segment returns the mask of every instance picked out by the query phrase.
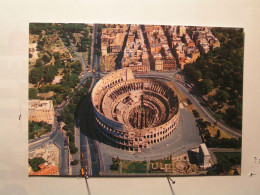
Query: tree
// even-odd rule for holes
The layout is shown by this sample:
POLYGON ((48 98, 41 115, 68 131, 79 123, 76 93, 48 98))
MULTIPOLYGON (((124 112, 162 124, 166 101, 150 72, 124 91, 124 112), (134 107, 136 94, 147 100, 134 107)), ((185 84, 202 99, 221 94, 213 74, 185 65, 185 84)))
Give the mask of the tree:
POLYGON ((46 63, 48 63, 50 60, 50 56, 46 54, 45 53, 42 57, 42 60, 46 63))
POLYGON ((29 75, 29 81, 34 84, 38 83, 42 78, 43 76, 43 72, 41 68, 36 68, 32 69, 29 75))
POLYGON ((208 102, 211 104, 213 104, 215 101, 214 97, 212 96, 208 96, 208 102))
POLYGON ((198 112, 196 111, 198 110, 194 110, 192 111, 194 116, 194 117, 198 118, 200 116, 198 112))
POLYGON ((215 117, 217 121, 222 120, 223 116, 222 114, 218 113, 214 115, 216 116, 215 117))
POLYGON ((212 124, 207 121, 202 121, 201 123, 200 121, 200 125, 202 128, 206 128, 212 124))
POLYGON ((29 121, 29 132, 33 132, 34 127, 35 129, 36 123, 34 122, 29 121))
POLYGON ((79 161, 76 159, 72 161, 71 160, 71 165, 77 165, 79 161))
POLYGON ((232 165, 228 160, 224 160, 220 162, 218 162, 218 166, 222 169, 223 172, 226 172, 230 170, 232 166, 232 165))
POLYGON ((49 66, 45 69, 45 73, 44 78, 45 82, 52 82, 56 75, 58 71, 58 68, 55 66, 51 65, 49 66))
POLYGON ((70 150, 71 154, 73 154, 77 152, 78 150, 77 146, 76 148, 75 145, 75 144, 70 142, 69 145, 70 150))
POLYGON ((197 81, 202 78, 202 74, 201 71, 197 70, 194 72, 194 80, 197 81))
POLYGON ((45 162, 46 162, 43 158, 39 157, 35 157, 37 158, 29 159, 29 163, 33 170, 33 171, 37 171, 40 170, 39 165, 45 162))
POLYGON ((101 56, 102 54, 100 49, 96 49, 96 52, 98 56, 101 56))
POLYGON ((217 90, 215 97, 215 98, 221 102, 225 102, 229 99, 230 95, 227 91, 223 90, 217 90))
POLYGON ((215 82, 215 85, 216 87, 223 86, 223 82, 224 82, 222 78, 217 78, 215 82))
POLYGON ((236 101, 235 106, 238 117, 239 116, 243 115, 242 114, 242 104, 238 101, 236 101))
POLYGON ((37 95, 39 92, 38 90, 34 88, 30 88, 29 91, 29 99, 37 99, 38 98, 37 95))
POLYGON ((66 131, 69 131, 70 130, 67 125, 64 125, 62 129, 66 131))
POLYGON ((213 87, 213 81, 209 79, 205 79, 201 82, 200 83, 200 87, 201 91, 203 94, 207 94, 212 91, 213 87))
POLYGON ((211 138, 211 134, 208 132, 206 132, 204 136, 205 139, 208 140, 211 138))
POLYGON ((216 133, 215 138, 219 138, 220 136, 220 130, 217 130, 217 135, 216 133))
POLYGON ((48 124, 49 125, 43 127, 46 128, 46 133, 51 131, 52 126, 48 124))
POLYGON ((85 44, 81 43, 81 47, 80 45, 79 50, 81 52, 86 52, 87 50, 87 48, 85 44))
POLYGON ((72 144, 75 140, 74 133, 73 132, 73 128, 72 131, 68 131, 66 134, 66 136, 68 136, 71 143, 72 141, 72 144))

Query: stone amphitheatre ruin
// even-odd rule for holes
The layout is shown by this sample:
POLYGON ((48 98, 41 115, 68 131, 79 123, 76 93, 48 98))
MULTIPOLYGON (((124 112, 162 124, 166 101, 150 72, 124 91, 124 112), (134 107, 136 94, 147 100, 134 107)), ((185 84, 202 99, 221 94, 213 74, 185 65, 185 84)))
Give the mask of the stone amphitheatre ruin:
POLYGON ((98 131, 103 139, 103 141, 110 145, 124 150, 141 152, 143 148, 149 148, 151 145, 162 141, 171 135, 178 124, 179 116, 179 100, 173 89, 173 84, 159 80, 153 79, 135 79, 131 69, 125 68, 113 72, 100 79, 93 89, 91 97, 98 131))

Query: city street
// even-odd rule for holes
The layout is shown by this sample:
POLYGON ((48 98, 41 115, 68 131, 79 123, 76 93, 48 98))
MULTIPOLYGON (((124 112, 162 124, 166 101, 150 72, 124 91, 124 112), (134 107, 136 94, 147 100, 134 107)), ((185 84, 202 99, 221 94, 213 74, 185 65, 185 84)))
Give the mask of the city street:
MULTIPOLYGON (((81 147, 81 152, 83 155, 81 162, 81 166, 85 169, 87 170, 88 175, 92 175, 94 176, 99 175, 99 171, 100 173, 103 169, 103 166, 101 167, 102 164, 100 155, 99 146, 98 142, 95 140, 81 133, 80 135, 81 147)), ((97 38, 98 34, 96 32, 96 26, 94 26, 93 32, 93 36, 92 41, 93 39, 92 50, 92 70, 96 70, 94 71, 96 72, 90 75, 86 75, 86 77, 96 75, 96 74, 99 70, 99 62, 100 64, 99 56, 97 56, 94 46, 97 42, 97 38)), ((84 109, 82 109, 80 117, 80 121, 84 121, 85 116, 89 114, 88 110, 84 109)), ((91 124, 81 123, 81 129, 85 129, 86 125, 90 125, 91 124)), ((90 87, 89 91, 91 91, 94 86, 96 81, 95 76, 94 77, 93 85, 90 87)))
MULTIPOLYGON (((100 155, 98 142, 94 139, 85 135, 82 133, 80 133, 80 140, 81 160, 81 167, 85 169, 89 175, 99 175, 100 170, 104 167, 99 166, 103 163, 100 162, 100 155)), ((86 104, 85 100, 81 105, 82 106, 80 112, 80 121, 83 121, 80 125, 81 130, 85 131, 84 130, 90 125, 94 125, 92 124, 87 124, 84 119, 89 113, 87 109, 85 109, 85 102, 86 104)))
POLYGON ((91 160, 89 147, 88 143, 88 139, 87 136, 86 136, 81 133, 80 134, 80 143, 81 159, 81 167, 85 169, 89 175, 92 175, 92 171, 91 160))

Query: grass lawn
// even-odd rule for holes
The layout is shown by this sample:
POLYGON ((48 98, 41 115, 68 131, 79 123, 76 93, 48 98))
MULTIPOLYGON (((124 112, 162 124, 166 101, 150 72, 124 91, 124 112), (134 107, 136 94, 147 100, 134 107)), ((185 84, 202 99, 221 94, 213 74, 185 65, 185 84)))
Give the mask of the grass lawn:
MULTIPOLYGON (((116 168, 112 169, 114 168, 110 168, 110 170, 109 170, 111 174, 120 174, 120 167, 122 166, 121 161, 118 165, 117 170, 116 168)), ((111 166, 113 166, 112 164, 111 166)))
POLYGON ((133 161, 124 160, 120 161, 122 162, 122 173, 146 173, 146 161, 133 161))
POLYGON ((33 122, 33 123, 32 125, 30 121, 29 126, 29 139, 33 139, 33 138, 41 136, 43 134, 47 133, 51 131, 50 125, 45 124, 43 127, 40 123, 33 122))
POLYGON ((33 131, 37 131, 43 128, 41 125, 36 124, 34 128, 33 127, 33 131))

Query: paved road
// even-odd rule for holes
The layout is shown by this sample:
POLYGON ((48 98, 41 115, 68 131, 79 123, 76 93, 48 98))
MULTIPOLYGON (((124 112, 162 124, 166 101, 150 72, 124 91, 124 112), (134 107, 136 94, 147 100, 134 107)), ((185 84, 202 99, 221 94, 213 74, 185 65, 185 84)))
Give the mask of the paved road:
POLYGON ((77 49, 72 41, 70 39, 70 42, 71 46, 77 57, 76 58, 77 61, 78 59, 82 66, 82 72, 83 76, 81 76, 80 80, 80 84, 78 85, 82 85, 89 76, 92 76, 92 73, 90 73, 86 70, 88 66, 87 65, 86 61, 85 60, 80 52, 77 52, 77 49))
POLYGON ((63 136, 61 132, 58 132, 58 136, 55 137, 54 141, 56 145, 60 148, 60 154, 59 167, 59 171, 61 176, 66 175, 70 174, 69 173, 69 153, 68 148, 64 146, 64 140, 63 136))
POLYGON ((88 142, 91 155, 91 160, 92 174, 93 176, 98 175, 99 175, 100 167, 98 150, 97 149, 96 140, 94 140, 90 138, 88 138, 88 142))
MULTIPOLYGON (((199 103, 198 97, 196 97, 189 93, 187 89, 176 81, 174 78, 175 77, 170 77, 165 74, 166 75, 162 76, 163 73, 160 73, 152 72, 145 75, 136 75, 137 77, 150 78, 154 78, 158 79, 167 80, 173 82, 184 95, 193 103, 203 117, 205 117, 209 122, 213 123, 217 122, 216 121, 213 117, 211 112, 210 112, 204 107, 199 103)), ((240 138, 242 136, 242 132, 238 131, 226 126, 226 125, 221 122, 218 121, 218 128, 220 129, 231 136, 236 138, 240 138)), ((177 72, 173 73, 171 74, 177 74, 175 73, 177 72)))
POLYGON ((85 172, 86 173, 90 175, 92 175, 92 171, 91 162, 90 152, 88 143, 88 139, 84 134, 80 133, 80 142, 81 158, 81 167, 84 168, 85 172))
MULTIPOLYGON (((81 160, 81 166, 85 169, 86 169, 88 174, 94 176, 99 175, 99 172, 103 173, 102 158, 100 155, 99 147, 99 143, 95 140, 81 133, 80 136, 80 142, 81 154, 83 154, 83 158, 81 160)), ((93 125, 91 124, 87 124, 85 121, 85 117, 89 114, 88 110, 85 109, 87 101, 83 100, 79 114, 80 120, 81 121, 80 126, 81 130, 84 131, 87 127, 89 125, 93 125)))
MULTIPOLYGON (((81 133, 80 136, 80 142, 81 154, 83 154, 81 161, 81 166, 85 169, 86 169, 88 174, 91 175, 96 176, 94 175, 99 175, 99 172, 102 172, 103 169, 100 155, 98 142, 95 140, 81 133)), ((86 124, 85 119, 84 121, 85 118, 88 114, 88 110, 84 109, 85 107, 85 103, 87 102, 82 102, 81 107, 82 105, 82 109, 80 111, 80 120, 82 121, 80 125, 81 129, 84 130, 86 129, 89 124, 86 124)))
MULTIPOLYGON (((81 161, 81 164, 83 168, 87 171, 89 175, 96 176, 103 173, 104 171, 102 157, 100 153, 99 144, 96 140, 93 139, 88 137, 81 133, 80 135, 81 149, 81 153, 83 153, 83 157, 81 161)), ((92 69, 95 70, 95 73, 86 76, 94 76, 94 82, 90 90, 91 91, 94 86, 96 82, 95 75, 99 75, 99 69, 100 59, 97 55, 96 51, 94 47, 94 43, 97 43, 97 36, 99 36, 95 29, 96 29, 96 25, 94 25, 93 35, 92 54, 92 69)), ((85 117, 89 114, 87 110, 83 109, 81 109, 80 116, 80 121, 84 121, 85 117)), ((89 125, 84 122, 82 122, 80 126, 81 126, 81 130, 82 129, 86 128, 86 125, 89 125)), ((84 102, 82 106, 84 108, 84 102)))
POLYGON ((100 58, 97 54, 96 51, 96 47, 95 49, 94 45, 97 45, 97 40, 98 40, 100 36, 100 32, 97 32, 96 28, 97 29, 96 23, 94 26, 93 35, 93 45, 92 49, 93 53, 92 58, 92 67, 96 70, 94 71, 99 72, 100 70, 100 66, 99 68, 100 62, 100 58))

